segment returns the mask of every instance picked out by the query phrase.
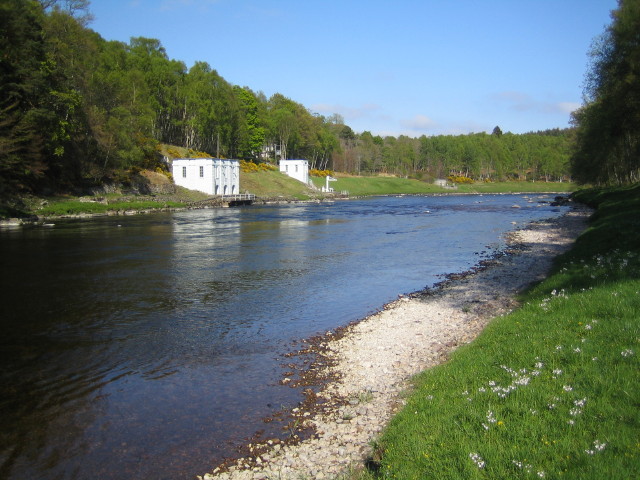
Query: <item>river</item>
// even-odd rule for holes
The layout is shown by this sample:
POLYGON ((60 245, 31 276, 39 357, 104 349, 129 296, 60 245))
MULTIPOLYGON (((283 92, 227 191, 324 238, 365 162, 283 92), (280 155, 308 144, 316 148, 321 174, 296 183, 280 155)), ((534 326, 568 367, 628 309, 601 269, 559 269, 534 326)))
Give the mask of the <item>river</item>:
POLYGON ((542 195, 454 195, 383 197, 327 203, 196 210, 129 216, 54 221, 55 225, 0 229, 1 290, 0 325, 0 478, 87 479, 190 479, 208 470, 259 429, 266 435, 282 435, 277 425, 266 424, 261 420, 302 400, 301 391, 281 385, 284 354, 293 350, 295 342, 360 319, 402 294, 432 286, 448 273, 464 271, 503 247, 503 234, 519 225, 563 214, 566 208, 550 206, 551 197, 542 195))

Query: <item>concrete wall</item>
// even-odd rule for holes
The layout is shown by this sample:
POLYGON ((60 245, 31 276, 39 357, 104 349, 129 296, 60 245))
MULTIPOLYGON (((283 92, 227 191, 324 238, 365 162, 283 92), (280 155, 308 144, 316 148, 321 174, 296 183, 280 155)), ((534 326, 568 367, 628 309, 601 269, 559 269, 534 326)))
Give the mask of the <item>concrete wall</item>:
POLYGON ((192 158, 190 159, 175 159, 172 163, 172 173, 175 184, 186 188, 203 192, 212 195, 223 195, 240 194, 239 178, 240 174, 239 161, 235 160, 206 158, 192 158))
POLYGON ((280 171, 295 179, 300 181, 308 185, 309 179, 309 165, 307 160, 296 159, 294 160, 280 160, 279 165, 280 171))

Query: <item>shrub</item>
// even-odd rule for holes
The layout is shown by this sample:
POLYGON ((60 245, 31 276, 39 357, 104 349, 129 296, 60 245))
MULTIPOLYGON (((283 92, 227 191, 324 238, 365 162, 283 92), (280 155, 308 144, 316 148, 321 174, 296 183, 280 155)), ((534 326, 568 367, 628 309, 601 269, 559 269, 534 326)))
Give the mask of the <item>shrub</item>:
POLYGON ((322 177, 333 176, 333 171, 329 170, 325 170, 311 169, 309 173, 312 176, 318 177, 322 177))
POLYGON ((268 163, 260 163, 256 164, 256 163, 250 161, 240 160, 240 168, 243 173, 250 173, 262 171, 275 171, 279 169, 276 166, 268 163))
POLYGON ((459 176, 451 175, 447 177, 447 180, 452 183, 459 184, 470 184, 474 183, 474 180, 468 177, 464 176, 459 176))

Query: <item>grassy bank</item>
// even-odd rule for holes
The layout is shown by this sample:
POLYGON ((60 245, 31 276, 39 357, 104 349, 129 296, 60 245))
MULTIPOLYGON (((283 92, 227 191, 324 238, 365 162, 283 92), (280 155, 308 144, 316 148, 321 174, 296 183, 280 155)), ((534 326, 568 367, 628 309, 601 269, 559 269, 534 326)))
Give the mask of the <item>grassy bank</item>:
MULTIPOLYGON (((493 183, 481 182, 458 185, 456 189, 446 189, 433 184, 413 179, 388 176, 375 176, 369 177, 345 176, 338 174, 336 181, 329 184, 337 192, 344 190, 348 191, 351 196, 361 196, 399 194, 475 193, 536 193, 559 192, 570 192, 575 190, 576 186, 572 183, 542 182, 497 182, 493 183)), ((325 184, 324 178, 312 178, 315 185, 319 187, 325 184)))
MULTIPOLYGON (((101 214, 113 211, 146 210, 166 207, 177 208, 198 203, 207 199, 208 195, 178 187, 177 192, 173 194, 136 196, 127 194, 112 194, 100 197, 100 202, 83 201, 79 198, 67 196, 63 197, 29 198, 11 205, 0 205, 0 218, 38 216, 44 217, 48 216, 90 214, 101 214)), ((360 177, 356 176, 338 175, 338 180, 329 184, 336 192, 347 191, 351 197, 361 196, 407 194, 501 193, 530 193, 571 192, 576 186, 570 183, 518 182, 479 183, 460 185, 455 189, 447 189, 419 180, 387 176, 360 177)), ((249 192, 262 199, 275 200, 312 200, 328 196, 301 183, 277 171, 241 172, 240 184, 242 192, 249 192)), ((318 188, 325 184, 325 179, 315 177, 311 179, 318 188)))
POLYGON ((281 198, 297 200, 307 200, 321 196, 319 192, 312 190, 303 183, 296 180, 278 171, 260 171, 256 172, 241 172, 240 181, 240 188, 242 192, 247 191, 261 198, 270 199, 276 199, 281 198))
POLYGON ((523 295, 523 307, 510 315, 495 319, 476 341, 456 351, 447 363, 418 375, 406 406, 393 420, 377 445, 378 458, 364 478, 426 479, 523 478, 615 479, 640 478, 640 316, 640 186, 625 189, 580 191, 574 197, 597 208, 588 229, 579 239, 571 251, 559 258, 550 277, 523 295))
POLYGON ((184 202, 168 201, 163 202, 151 201, 116 201, 112 203, 86 202, 80 201, 76 199, 57 199, 49 202, 37 210, 38 216, 58 216, 88 214, 105 214, 109 212, 124 211, 131 211, 152 210, 164 208, 180 208, 186 205, 184 202))

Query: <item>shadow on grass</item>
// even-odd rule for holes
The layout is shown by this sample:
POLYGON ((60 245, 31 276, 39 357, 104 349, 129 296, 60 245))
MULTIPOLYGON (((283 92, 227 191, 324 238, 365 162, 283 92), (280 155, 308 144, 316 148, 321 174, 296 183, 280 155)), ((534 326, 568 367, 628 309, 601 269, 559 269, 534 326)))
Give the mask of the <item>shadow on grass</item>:
MULTIPOLYGON (((606 189, 591 189, 578 192, 573 196, 575 200, 597 209, 589 221, 589 226, 576 241, 572 249, 556 259, 550 280, 545 283, 545 289, 552 288, 558 291, 564 290, 568 293, 576 292, 597 285, 604 285, 622 281, 640 279, 640 184, 626 188, 606 189)), ((528 296, 544 295, 549 293, 536 286, 527 292, 528 296)))

